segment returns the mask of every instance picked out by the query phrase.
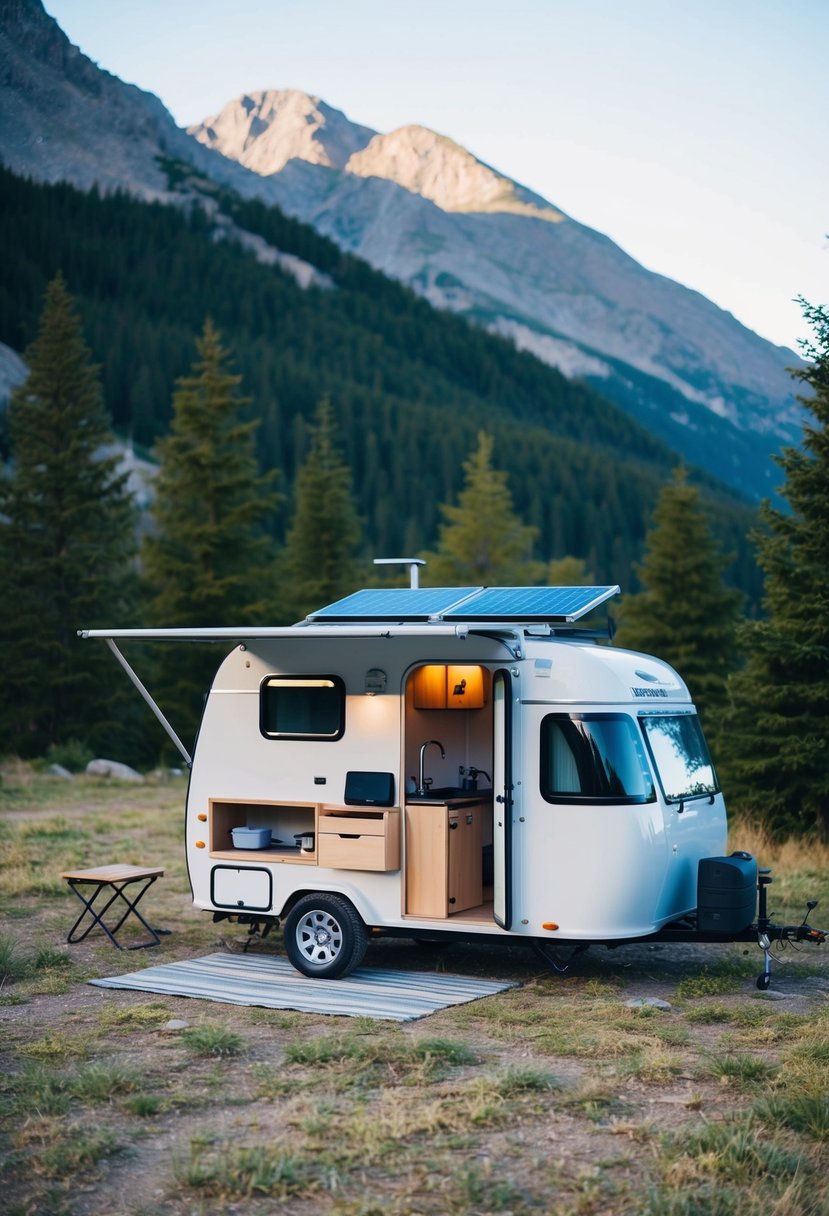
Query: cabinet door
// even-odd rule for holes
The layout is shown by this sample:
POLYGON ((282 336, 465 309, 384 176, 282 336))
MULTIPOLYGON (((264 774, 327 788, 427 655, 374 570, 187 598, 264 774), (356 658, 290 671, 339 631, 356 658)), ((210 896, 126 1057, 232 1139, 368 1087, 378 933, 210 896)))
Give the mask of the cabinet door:
POLYGON ((447 843, 446 808, 441 806, 406 807, 406 912, 411 915, 445 918, 447 914, 447 864, 446 847, 447 843))
POLYGON ((482 904, 482 824, 480 806, 448 812, 447 821, 448 843, 448 909, 450 914, 482 904))

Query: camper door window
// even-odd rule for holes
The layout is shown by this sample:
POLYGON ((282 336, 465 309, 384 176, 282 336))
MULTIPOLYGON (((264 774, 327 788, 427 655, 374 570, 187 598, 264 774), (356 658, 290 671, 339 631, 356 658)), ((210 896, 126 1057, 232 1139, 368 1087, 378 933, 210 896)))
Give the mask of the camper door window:
POLYGON ((335 741, 343 735, 345 727, 345 684, 339 676, 300 676, 274 675, 265 678, 260 687, 260 730, 263 735, 272 739, 335 741))
POLYGON ((697 715, 689 713, 642 713, 640 720, 658 775, 666 801, 672 802, 690 798, 716 794, 719 788, 717 779, 697 715))
POLYGON ((541 722, 540 789, 545 800, 552 803, 628 804, 653 802, 656 796, 643 742, 634 720, 627 714, 548 714, 541 722))

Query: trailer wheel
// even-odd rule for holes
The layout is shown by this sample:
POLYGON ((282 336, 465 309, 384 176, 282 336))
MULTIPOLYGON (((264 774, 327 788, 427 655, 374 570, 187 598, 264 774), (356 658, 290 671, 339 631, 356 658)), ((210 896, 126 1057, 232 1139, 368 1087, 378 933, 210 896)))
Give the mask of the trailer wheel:
POLYGON ((759 975, 756 981, 756 987, 762 991, 769 989, 771 981, 771 975, 765 972, 759 975))
POLYGON ((292 965, 304 975, 314 978, 341 978, 358 966, 364 957, 368 942, 368 936, 364 923, 350 902, 337 894, 312 894, 300 898, 285 919, 284 938, 286 952, 292 965))

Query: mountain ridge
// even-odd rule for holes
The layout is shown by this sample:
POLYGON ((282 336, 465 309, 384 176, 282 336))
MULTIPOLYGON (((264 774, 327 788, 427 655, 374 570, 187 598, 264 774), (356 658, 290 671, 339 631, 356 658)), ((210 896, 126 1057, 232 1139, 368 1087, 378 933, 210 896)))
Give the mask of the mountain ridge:
POLYGON ((37 0, 14 0, 0 37, 0 155, 12 169, 45 181, 67 180, 88 188, 123 189, 164 202, 205 201, 205 188, 170 182, 163 163, 173 161, 191 166, 195 176, 276 205, 424 296, 429 302, 506 337, 567 374, 581 376, 682 452, 699 453, 712 471, 754 499, 770 492, 776 472, 767 455, 780 444, 799 441, 801 415, 786 368, 797 357, 764 341, 697 293, 643 268, 604 235, 587 228, 444 137, 412 123, 385 136, 354 123, 319 98, 293 90, 266 90, 244 95, 212 117, 210 147, 177 127, 159 99, 101 70, 73 46, 37 0), (222 142, 236 159, 217 150, 222 142))
MULTIPOLYGON (((665 420, 652 416, 647 424, 674 431, 684 424, 720 437, 731 433, 699 411, 699 406, 733 428, 735 465, 765 461, 770 448, 798 440, 802 418, 788 369, 800 361, 794 352, 767 342, 700 294, 641 266, 609 238, 578 223, 550 203, 481 162, 450 139, 412 123, 387 135, 376 134, 322 187, 299 157, 258 160, 259 171, 277 188, 280 205, 388 273, 415 288, 436 306, 456 311, 509 337, 564 372, 582 374, 613 399, 630 398, 630 389, 620 363, 672 390, 675 399, 665 420), (382 182, 395 184, 415 198, 410 205, 378 191, 382 182), (353 176, 364 178, 365 193, 354 187, 353 176)), ((232 156, 235 150, 196 125, 189 129, 213 148, 232 156)), ((267 91, 259 97, 298 100, 308 96, 296 91, 267 91)), ((768 491, 768 466, 753 488, 754 495, 768 491)), ((240 103, 239 99, 223 108, 226 122, 240 103)), ((316 138, 325 143, 325 128, 317 128, 316 138)), ((256 140, 270 133, 260 125, 256 140)), ((363 126, 357 144, 366 140, 363 126)))

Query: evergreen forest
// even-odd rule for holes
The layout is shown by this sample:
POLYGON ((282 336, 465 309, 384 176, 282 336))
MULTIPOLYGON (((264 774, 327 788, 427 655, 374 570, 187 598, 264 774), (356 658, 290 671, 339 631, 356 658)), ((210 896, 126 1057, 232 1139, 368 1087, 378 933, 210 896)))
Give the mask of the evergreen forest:
MULTIPOLYGON (((33 341, 46 285, 60 272, 77 304, 84 334, 101 372, 104 399, 116 433, 146 452, 165 436, 170 426, 175 385, 191 364, 195 342, 208 319, 215 323, 240 375, 250 420, 257 420, 256 455, 262 474, 277 469, 282 508, 275 511, 271 527, 281 545, 291 523, 287 507, 311 442, 315 410, 323 397, 330 401, 344 460, 351 472, 367 557, 420 552, 435 545, 442 518, 440 505, 458 500, 464 468, 482 430, 492 436, 496 467, 505 474, 518 516, 536 535, 534 558, 545 561, 577 556, 595 581, 635 586, 634 563, 640 559, 650 515, 678 457, 614 405, 504 341, 432 306, 278 210, 206 187, 199 201, 177 207, 22 180, 0 167, 0 341, 21 352, 33 341), (288 272, 259 262, 238 238, 239 231, 256 234, 278 250, 309 262, 327 277, 327 285, 302 289, 288 272)), ((719 545, 736 556, 727 576, 756 605, 761 580, 748 539, 754 509, 699 470, 688 474, 701 489, 719 545)))

